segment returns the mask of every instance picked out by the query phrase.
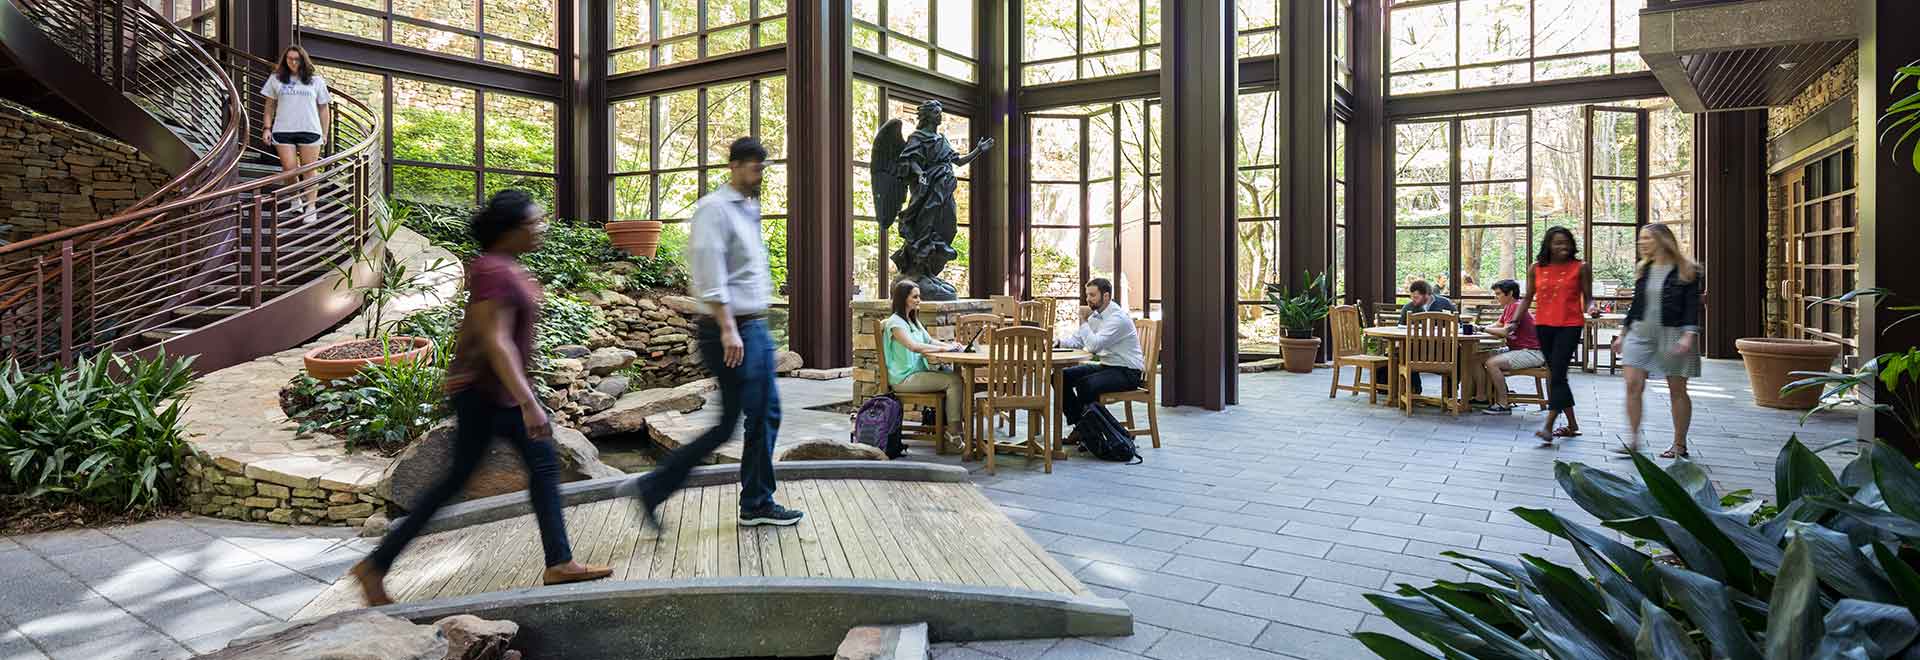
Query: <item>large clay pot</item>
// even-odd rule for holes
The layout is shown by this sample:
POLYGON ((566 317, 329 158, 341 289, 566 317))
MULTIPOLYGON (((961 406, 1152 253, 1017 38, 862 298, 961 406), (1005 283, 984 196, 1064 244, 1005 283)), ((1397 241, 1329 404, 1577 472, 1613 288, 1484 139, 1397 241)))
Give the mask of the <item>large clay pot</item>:
POLYGON ((395 336, 389 339, 408 343, 413 347, 405 352, 362 358, 340 359, 321 358, 320 355, 336 347, 351 344, 377 341, 372 339, 359 339, 322 346, 312 350, 303 355, 304 368, 310 377, 323 381, 337 380, 350 378, 370 364, 400 364, 412 362, 430 356, 435 344, 427 338, 395 336))
POLYGON ((1321 339, 1315 337, 1299 338, 1292 338, 1284 337, 1279 340, 1281 344, 1286 370, 1293 373, 1311 373, 1314 369, 1321 345, 1321 339))
POLYGON ((616 221, 606 223, 605 229, 613 246, 635 256, 652 258, 656 254, 663 225, 660 221, 638 220, 634 221, 616 221))
POLYGON ((1843 350, 1840 345, 1829 341, 1781 338, 1745 338, 1736 340, 1736 347, 1742 356, 1749 378, 1754 402, 1763 407, 1804 410, 1816 406, 1821 392, 1819 388, 1808 388, 1783 397, 1780 391, 1782 387, 1798 379, 1790 374, 1794 372, 1827 372, 1843 350))

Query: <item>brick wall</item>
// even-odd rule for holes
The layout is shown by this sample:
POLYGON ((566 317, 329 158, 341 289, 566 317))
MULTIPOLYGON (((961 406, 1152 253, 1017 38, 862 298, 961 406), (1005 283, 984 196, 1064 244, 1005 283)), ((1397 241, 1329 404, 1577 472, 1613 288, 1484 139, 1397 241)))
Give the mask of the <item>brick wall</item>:
MULTIPOLYGON (((1857 52, 1824 73, 1798 95, 1786 104, 1768 109, 1768 140, 1777 139, 1819 112, 1836 103, 1841 103, 1852 109, 1855 100, 1858 70, 1857 52)), ((1779 183, 1779 177, 1770 177, 1768 195, 1767 242, 1764 323, 1768 336, 1785 336, 1788 329, 1788 303, 1782 295, 1781 282, 1789 277, 1786 266, 1787 192, 1779 183)))
POLYGON ((0 99, 0 201, 0 226, 0 241, 17 241, 63 228, 81 225, 116 214, 164 184, 172 176, 128 145, 35 112, 0 99))

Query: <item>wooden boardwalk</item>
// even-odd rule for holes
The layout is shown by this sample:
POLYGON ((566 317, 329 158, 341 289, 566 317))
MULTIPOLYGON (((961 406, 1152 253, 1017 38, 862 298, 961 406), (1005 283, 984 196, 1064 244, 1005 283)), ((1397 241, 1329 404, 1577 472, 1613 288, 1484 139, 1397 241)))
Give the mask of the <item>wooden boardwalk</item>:
MULTIPOLYGON (((621 497, 567 507, 568 535, 578 561, 613 566, 612 580, 657 581, 763 576, 896 580, 980 587, 999 587, 1068 595, 1088 595, 1088 590, 970 484, 859 479, 799 479, 780 482, 779 501, 808 513, 803 523, 790 527, 739 527, 736 523, 738 488, 737 483, 685 489, 658 511, 668 530, 658 536, 642 531, 634 499, 621 497)), ((388 578, 388 589, 397 602, 410 602, 539 586, 543 560, 535 518, 530 514, 422 536, 399 558, 388 578)), ((362 607, 356 583, 343 576, 293 618, 304 619, 362 607)))

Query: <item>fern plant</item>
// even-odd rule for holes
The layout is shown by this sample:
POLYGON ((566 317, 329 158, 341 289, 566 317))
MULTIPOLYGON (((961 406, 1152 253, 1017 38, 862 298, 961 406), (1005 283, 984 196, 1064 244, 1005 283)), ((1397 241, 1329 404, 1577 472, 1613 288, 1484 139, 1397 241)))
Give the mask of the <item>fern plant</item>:
POLYGON ((151 360, 110 356, 101 358, 80 358, 73 366, 30 372, 10 360, 0 373, 0 487, 0 495, 60 502, 77 501, 135 509, 174 503, 180 497, 183 460, 188 450, 180 422, 193 381, 192 358, 172 359, 164 356, 151 360))

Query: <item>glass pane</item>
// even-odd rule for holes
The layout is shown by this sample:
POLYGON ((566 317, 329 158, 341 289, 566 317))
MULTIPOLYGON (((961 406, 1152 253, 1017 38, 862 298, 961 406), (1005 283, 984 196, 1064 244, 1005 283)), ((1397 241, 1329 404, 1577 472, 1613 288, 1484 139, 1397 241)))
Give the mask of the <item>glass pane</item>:
POLYGON ((1279 353, 1279 339, 1282 333, 1279 316, 1268 312, 1265 308, 1259 305, 1240 305, 1238 309, 1238 345, 1241 353, 1252 355, 1271 355, 1279 353))
POLYGON ((394 156, 400 159, 453 164, 472 165, 475 161, 475 92, 470 89, 440 85, 404 78, 394 78, 393 85, 395 95, 393 127, 394 156))
MULTIPOLYGON (((958 153, 964 154, 972 150, 973 144, 971 137, 970 119, 966 116, 948 112, 942 114, 942 122, 938 132, 949 141, 951 147, 958 153)), ((970 177, 971 169, 967 167, 956 167, 956 176, 964 179, 970 177)))
POLYGON ((659 39, 694 33, 698 28, 698 16, 700 0, 655 0, 658 4, 659 39))
POLYGON ((1454 25, 1456 8, 1452 3, 1392 9, 1389 20, 1391 35, 1389 40, 1390 72, 1414 71, 1454 65, 1456 61, 1455 42, 1456 30, 1454 25))
POLYGON ((860 220, 853 223, 853 291, 855 299, 875 299, 886 296, 886 292, 878 291, 878 281, 881 265, 885 258, 880 250, 880 231, 877 222, 860 220))
POLYGON ((690 218, 693 206, 700 196, 701 186, 696 172, 689 171, 660 174, 656 182, 659 187, 659 215, 661 219, 685 219, 690 218))
POLYGON ((881 0, 853 0, 852 5, 852 15, 855 19, 876 24, 880 21, 879 9, 881 0))
MULTIPOLYGON (((783 164, 768 164, 763 174, 761 198, 763 215, 786 215, 789 207, 787 166, 783 164)), ((715 171, 725 173, 725 169, 715 171)))
POLYGON ((1245 221, 1236 223, 1237 247, 1237 296, 1242 300, 1264 300, 1263 288, 1266 283, 1281 281, 1281 221, 1275 220, 1245 221))
POLYGON ((1614 67, 1613 73, 1628 73, 1648 70, 1646 63, 1637 51, 1615 53, 1613 57, 1614 67))
POLYGON ((658 100, 660 116, 654 127, 658 148, 658 169, 674 169, 698 165, 697 141, 699 102, 697 90, 688 90, 662 95, 658 100))
POLYGON ((557 73, 557 56, 552 52, 499 41, 489 41, 484 44, 486 60, 494 63, 549 73, 557 73))
POLYGON ((1035 181, 1080 181, 1080 120, 1069 118, 1033 117, 1029 122, 1032 138, 1031 179, 1035 181))
POLYGON ((1024 16, 1024 61, 1034 61, 1055 58, 1074 54, 1077 40, 1076 6, 1078 0, 1028 0, 1021 5, 1024 16))
POLYGON ((938 16, 937 33, 937 44, 942 48, 970 57, 975 54, 974 41, 975 34, 974 15, 974 3, 970 0, 937 0, 938 16))
POLYGON ((1505 227, 1501 228, 1469 228, 1462 231, 1461 275, 1458 286, 1452 287, 1451 294, 1474 297, 1493 297, 1492 285, 1502 280, 1514 280, 1524 288, 1528 266, 1533 260, 1525 227, 1505 227))
POLYGON ((911 43, 901 39, 888 39, 886 47, 886 54, 889 58, 923 68, 931 68, 931 50, 926 47, 911 43))
POLYGON ((1637 257, 1637 228, 1630 226, 1594 226, 1591 245, 1587 245, 1584 253, 1593 271, 1594 296, 1632 296, 1633 272, 1637 257))
POLYGON ((1545 228, 1558 225, 1572 228, 1577 232, 1585 216, 1586 183, 1585 162, 1585 115, 1581 106, 1554 106, 1533 109, 1532 176, 1532 207, 1535 235, 1544 235, 1545 228))
POLYGON ((1275 32, 1270 30, 1249 34, 1241 34, 1237 39, 1237 53, 1240 58, 1270 56, 1277 52, 1277 36, 1275 32))
POLYGON ((475 58, 479 56, 478 40, 473 37, 442 30, 397 21, 392 25, 393 43, 446 55, 467 58, 475 58))
POLYGON ((376 118, 384 112, 385 76, 346 69, 323 66, 319 66, 315 69, 325 80, 331 92, 336 91, 364 104, 376 118))
POLYGON ((1395 190, 1396 201, 1394 222, 1398 226, 1435 226, 1444 227, 1450 224, 1451 208, 1449 204, 1449 192, 1446 186, 1397 186, 1395 190))
POLYGON ((1607 75, 1610 71, 1609 65, 1610 57, 1604 54, 1549 60, 1540 60, 1535 62, 1534 78, 1538 81, 1607 75))
POLYGON ((1529 10, 1527 0, 1462 0, 1459 5, 1461 26, 1460 33, 1461 46, 1460 63, 1469 64, 1525 59, 1529 57, 1529 10))
POLYGON ((787 158, 787 92, 786 77, 780 76, 758 81, 760 92, 760 122, 755 131, 768 151, 770 159, 780 160, 787 158))
POLYGON ((1459 71, 1460 87, 1469 88, 1528 83, 1531 66, 1525 62, 1518 63, 1464 68, 1459 71))
POLYGON ((651 48, 642 48, 615 54, 612 59, 611 74, 618 74, 641 70, 650 66, 651 48))
MULTIPOLYGON (((878 105, 879 87, 861 80, 853 80, 851 87, 851 92, 853 160, 860 162, 870 162, 873 138, 877 134, 880 124, 878 105)), ((865 175, 857 173, 856 180, 865 175)))
POLYGON ((652 40, 651 19, 650 14, 651 0, 613 0, 612 47, 619 47, 647 42, 652 40))
POLYGON ((483 196, 489 196, 501 190, 514 188, 526 191, 546 210, 550 212, 554 209, 556 182, 554 178, 507 174, 488 172, 483 177, 483 196))
POLYGON ((1637 181, 1606 180, 1593 180, 1592 222, 1598 222, 1635 224, 1638 220, 1637 199, 1637 181))
POLYGON ((1396 170, 1395 181, 1401 183, 1436 183, 1448 181, 1450 177, 1449 124, 1443 121, 1439 122, 1405 123, 1394 125, 1396 170))
POLYGON ((787 31, 786 29, 787 21, 784 17, 759 24, 758 46, 767 46, 785 43, 787 31))
POLYGON ((1652 179, 1649 184, 1651 197, 1649 201, 1650 222, 1668 224, 1678 232, 1680 226, 1692 227, 1693 219, 1693 182, 1691 173, 1669 177, 1652 179))
POLYGON ((1238 31, 1244 32, 1261 28, 1275 27, 1278 23, 1279 6, 1277 0, 1236 0, 1236 25, 1238 31))
POLYGON ((906 34, 922 41, 931 41, 932 36, 929 0, 887 0, 887 28, 892 31, 906 34))
POLYGON ((1505 179, 1521 179, 1526 177, 1527 135, 1527 115, 1506 115, 1497 117, 1462 120, 1460 126, 1462 144, 1459 155, 1462 181, 1474 181, 1505 179))
POLYGON ((942 52, 937 55, 936 69, 939 73, 964 80, 971 81, 975 78, 974 64, 951 55, 942 52))
POLYGON ((1649 173, 1655 176, 1677 172, 1691 172, 1693 165, 1692 157, 1694 117, 1678 110, 1670 100, 1663 99, 1649 114, 1649 173))
POLYGON ((1139 8, 1137 4, 1128 2, 1082 2, 1082 42, 1080 53, 1092 53, 1141 45, 1139 8))
POLYGON ((614 172, 644 171, 650 168, 649 98, 641 98, 615 102, 612 106, 612 123, 609 129, 614 141, 614 172))
POLYGON ((1035 228, 1030 231, 1031 249, 1031 292, 1033 296, 1052 296, 1072 299, 1080 297, 1080 229, 1065 229, 1035 228))
POLYGON ((1278 163, 1280 149, 1280 135, 1284 132, 1279 126, 1279 94, 1275 92, 1259 92, 1239 94, 1236 118, 1238 123, 1236 152, 1240 166, 1267 165, 1278 163))
POLYGON ((1034 225, 1059 225, 1077 227, 1082 224, 1081 205, 1081 188, 1079 184, 1032 184, 1031 217, 1034 225))
POLYGON ((1086 58, 1082 65, 1082 77, 1089 78, 1101 77, 1136 72, 1142 70, 1141 63, 1141 52, 1130 50, 1121 52, 1086 58))
POLYGON ((1524 182, 1472 184, 1461 186, 1461 225, 1509 224, 1524 225, 1528 221, 1528 214, 1524 182))
MULTIPOLYGON (((477 30, 476 3, 471 0, 392 0, 391 7, 394 14, 469 30, 477 30)), ((396 41, 400 27, 406 23, 395 23, 396 41)))
POLYGON ((658 48, 659 62, 662 66, 676 64, 693 61, 699 59, 699 40, 696 36, 664 43, 658 48))
POLYGON ((1406 291, 1406 285, 1417 279, 1435 283, 1449 271, 1451 257, 1447 229, 1400 229, 1395 231, 1395 271, 1393 283, 1395 291, 1406 291))
POLYGON ((555 24, 556 9, 554 0, 484 0, 485 34, 505 36, 518 40, 550 47, 557 47, 555 24))
POLYGON ((852 34, 852 48, 878 53, 880 49, 880 37, 877 31, 862 25, 855 25, 852 34))
POLYGON ((1395 95, 1450 90, 1456 87, 1456 73, 1452 71, 1441 71, 1428 73, 1408 74, 1398 74, 1390 76, 1390 93, 1395 95))
POLYGON ((553 102, 489 92, 485 97, 485 166, 490 169, 508 169, 538 172, 555 172, 556 168, 554 131, 557 124, 557 107, 553 102))
POLYGON ((371 40, 384 40, 384 19, 310 2, 301 2, 298 14, 301 27, 321 30, 354 36, 371 40))
POLYGON ((1594 176, 1635 176, 1639 175, 1638 160, 1639 133, 1638 116, 1632 113, 1595 110, 1592 119, 1593 160, 1594 176))
POLYGON ((1028 85, 1036 85, 1073 80, 1076 76, 1076 62, 1072 60, 1066 60, 1046 64, 1028 65, 1023 66, 1024 75, 1023 82, 1028 85))
POLYGON ((1534 51, 1536 57, 1606 50, 1610 47, 1611 24, 1614 19, 1602 0, 1535 0, 1534 51))
POLYGON ((741 83, 715 85, 706 89, 706 149, 703 163, 711 165, 723 165, 727 163, 731 144, 737 138, 750 136, 752 132, 752 120, 751 83, 741 83))
POLYGON ((707 8, 706 27, 709 29, 727 26, 748 21, 751 17, 751 0, 704 0, 707 8))
POLYGON ((401 165, 394 167, 392 172, 394 197, 399 200, 449 206, 465 209, 475 205, 475 172, 401 165))
POLYGON ((1242 170, 1238 172, 1236 184, 1236 217, 1242 220, 1265 217, 1277 217, 1282 214, 1279 205, 1281 201, 1278 191, 1278 169, 1242 170))
POLYGON ((708 35, 707 50, 707 56, 717 56, 747 50, 751 45, 751 26, 742 26, 713 32, 708 35))
POLYGON ((614 206, 615 220, 651 219, 650 198, 652 180, 649 175, 615 177, 613 181, 614 187, 614 206))
POLYGON ((1613 47, 1617 49, 1628 49, 1637 48, 1639 41, 1639 12, 1646 0, 1613 0, 1614 8, 1614 32, 1613 47))

